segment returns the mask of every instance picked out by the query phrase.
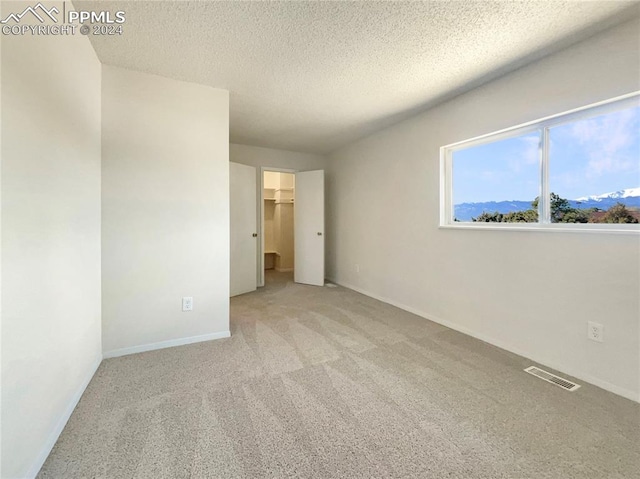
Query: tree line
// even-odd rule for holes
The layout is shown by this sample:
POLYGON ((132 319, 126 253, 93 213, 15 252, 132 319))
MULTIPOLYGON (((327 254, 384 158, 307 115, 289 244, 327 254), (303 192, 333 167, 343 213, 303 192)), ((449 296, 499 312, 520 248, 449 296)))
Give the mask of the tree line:
MULTIPOLYGON (((619 202, 605 211, 598 208, 591 208, 581 209, 572 207, 569 200, 565 199, 552 192, 550 196, 551 202, 551 223, 612 223, 619 224, 624 223, 631 224, 635 224, 639 223, 638 217, 631 212, 625 205, 619 202)), ((494 213, 484 212, 477 217, 471 218, 473 222, 525 223, 533 223, 538 222, 538 209, 539 197, 536 197, 532 203, 530 209, 506 213, 492 212, 494 213)))

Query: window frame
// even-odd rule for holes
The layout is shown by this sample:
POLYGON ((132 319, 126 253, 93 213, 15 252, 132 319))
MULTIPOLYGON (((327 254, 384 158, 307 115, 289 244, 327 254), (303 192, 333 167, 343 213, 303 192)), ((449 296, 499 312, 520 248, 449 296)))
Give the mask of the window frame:
POLYGON ((624 233, 640 233, 640 224, 573 223, 551 223, 551 214, 549 179, 549 130, 561 125, 640 105, 640 91, 631 93, 529 122, 440 147, 440 228, 467 229, 543 231, 624 233), (453 193, 453 152, 532 133, 537 133, 541 136, 538 148, 539 166, 539 196, 538 213, 539 221, 535 223, 504 223, 454 222, 453 193))

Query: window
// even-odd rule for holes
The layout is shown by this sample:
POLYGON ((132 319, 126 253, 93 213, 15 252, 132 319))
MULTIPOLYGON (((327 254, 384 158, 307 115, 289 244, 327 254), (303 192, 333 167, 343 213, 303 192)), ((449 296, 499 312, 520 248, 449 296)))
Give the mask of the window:
POLYGON ((489 221, 493 218, 517 217, 524 222, 538 222, 537 212, 529 213, 531 201, 519 201, 523 198, 534 198, 539 195, 540 161, 539 157, 540 131, 536 131, 459 150, 452 151, 452 165, 454 221, 466 222, 477 221, 489 221))
POLYGON ((620 98, 441 148, 442 185, 441 226, 556 229, 561 228, 640 231, 640 96, 634 94, 620 98))

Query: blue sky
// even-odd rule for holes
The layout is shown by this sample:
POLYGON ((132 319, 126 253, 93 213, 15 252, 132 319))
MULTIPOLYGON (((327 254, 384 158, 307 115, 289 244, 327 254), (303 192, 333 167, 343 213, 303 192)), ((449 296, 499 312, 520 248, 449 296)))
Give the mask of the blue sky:
MULTIPOLYGON (((568 199, 600 194, 640 186, 640 107, 635 107, 550 128, 550 190, 568 199)), ((532 133, 521 136, 456 152, 453 157, 453 203, 515 200, 532 201, 539 193, 538 133, 532 133)))

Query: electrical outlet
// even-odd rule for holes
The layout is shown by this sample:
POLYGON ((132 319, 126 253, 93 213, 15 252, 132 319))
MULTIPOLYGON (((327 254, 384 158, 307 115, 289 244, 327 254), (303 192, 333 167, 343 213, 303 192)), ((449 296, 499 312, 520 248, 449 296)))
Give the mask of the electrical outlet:
POLYGON ((358 273, 360 272, 360 269, 359 264, 355 264, 355 272, 358 273))
POLYGON ((193 309, 193 297, 183 297, 182 300, 182 311, 185 312, 192 311, 193 309))
POLYGON ((588 326, 587 335, 588 339, 598 342, 604 342, 604 326, 601 324, 595 322, 589 321, 588 326))

